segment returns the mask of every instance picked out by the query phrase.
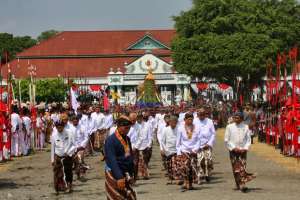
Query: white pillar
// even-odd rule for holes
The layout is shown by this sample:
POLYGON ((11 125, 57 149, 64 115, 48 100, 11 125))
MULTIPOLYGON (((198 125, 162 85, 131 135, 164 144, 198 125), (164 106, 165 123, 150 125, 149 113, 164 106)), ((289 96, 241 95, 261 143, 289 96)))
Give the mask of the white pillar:
POLYGON ((184 85, 184 96, 183 94, 184 98, 184 101, 188 101, 189 99, 188 94, 189 96, 188 86, 186 85, 184 85))
POLYGON ((182 92, 181 85, 176 85, 176 93, 175 100, 177 105, 179 105, 182 99, 182 92))

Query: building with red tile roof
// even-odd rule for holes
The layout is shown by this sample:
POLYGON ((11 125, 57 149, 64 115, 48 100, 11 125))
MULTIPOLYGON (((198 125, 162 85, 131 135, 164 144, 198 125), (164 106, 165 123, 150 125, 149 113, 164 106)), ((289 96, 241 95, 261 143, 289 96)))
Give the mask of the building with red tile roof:
MULTIPOLYGON (((36 76, 38 79, 47 78, 55 78, 60 77, 71 78, 78 82, 85 79, 84 83, 90 85, 100 85, 104 87, 109 86, 111 90, 117 91, 126 103, 134 103, 136 96, 136 91, 137 87, 143 80, 148 71, 148 66, 145 64, 150 61, 153 72, 162 97, 167 105, 174 102, 175 96, 178 96, 177 101, 188 98, 190 78, 183 74, 179 74, 174 70, 171 58, 171 43, 176 34, 175 30, 123 30, 121 31, 65 31, 22 52, 16 55, 16 59, 10 62, 11 71, 15 78, 20 79, 29 77, 29 67, 36 68, 36 76)), ((8 71, 4 68, 4 74, 8 71)))

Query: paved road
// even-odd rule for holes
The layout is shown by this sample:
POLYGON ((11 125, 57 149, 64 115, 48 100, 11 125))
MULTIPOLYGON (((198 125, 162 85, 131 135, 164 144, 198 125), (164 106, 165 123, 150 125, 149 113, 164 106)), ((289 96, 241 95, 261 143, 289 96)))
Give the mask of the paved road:
MULTIPOLYGON (((174 185, 166 185, 166 181, 160 167, 160 160, 158 148, 154 148, 154 154, 151 163, 151 179, 146 181, 139 181, 138 186, 135 188, 137 192, 139 200, 181 200, 185 199, 194 200, 202 199, 209 200, 238 200, 242 199, 251 200, 278 200, 289 199, 287 200, 299 199, 300 175, 290 171, 284 166, 278 164, 272 161, 272 155, 267 158, 258 153, 249 152, 248 161, 248 168, 250 172, 256 172, 259 177, 249 184, 250 192, 246 194, 234 190, 234 183, 228 156, 228 152, 225 150, 222 139, 223 129, 218 132, 218 139, 214 150, 215 164, 215 168, 212 180, 210 184, 206 184, 199 186, 195 186, 197 190, 183 193, 179 191, 179 187, 174 185)), ((28 157, 17 159, 4 165, 0 165, 0 199, 4 200, 8 199, 29 200, 51 199, 64 200, 96 199, 105 200, 103 168, 103 164, 98 157, 88 157, 87 162, 94 168, 88 172, 87 177, 88 181, 84 183, 75 180, 74 188, 74 192, 70 194, 55 196, 52 184, 52 173, 50 165, 50 153, 49 152, 40 152, 28 157)))

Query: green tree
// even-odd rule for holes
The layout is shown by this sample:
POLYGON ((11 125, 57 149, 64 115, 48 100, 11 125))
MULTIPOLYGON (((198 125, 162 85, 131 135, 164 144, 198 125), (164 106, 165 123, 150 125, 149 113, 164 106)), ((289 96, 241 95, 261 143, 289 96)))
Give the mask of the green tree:
POLYGON ((20 98, 20 91, 21 93, 21 97, 23 102, 29 101, 30 100, 29 95, 29 86, 30 80, 28 79, 24 79, 22 80, 14 80, 13 83, 14 95, 15 93, 15 98, 19 100, 20 98), (19 82, 20 81, 20 85, 19 82))
MULTIPOLYGON (((64 83, 63 79, 43 79, 41 80, 37 80, 36 83, 36 102, 45 102, 49 103, 54 102, 64 102, 67 95, 68 86, 64 83)), ((22 79, 24 80, 20 80, 20 85, 18 80, 13 80, 13 86, 15 97, 15 98, 19 100, 20 96, 20 92, 21 91, 22 99, 23 102, 29 101, 29 88, 30 80, 28 79, 22 79), (21 90, 20 90, 19 89, 19 84, 21 87, 21 90)))
POLYGON ((182 73, 186 73, 194 77, 210 77, 233 85, 237 76, 241 76, 243 80, 247 80, 248 85, 261 82, 261 77, 265 75, 266 58, 274 58, 278 51, 284 51, 296 44, 300 37, 300 8, 299 3, 295 0, 193 0, 193 6, 189 11, 183 12, 178 16, 174 17, 177 34, 176 38, 172 41, 173 59, 176 70, 182 73))
POLYGON ((37 102, 41 102, 41 101, 50 103, 53 102, 64 102, 67 94, 67 85, 65 85, 63 79, 44 79, 42 80, 38 80, 36 83, 36 100, 37 102))
POLYGON ((60 32, 56 30, 49 30, 42 32, 37 38, 38 42, 43 42, 41 41, 47 40, 52 37, 58 34, 60 32))
POLYGON ((29 36, 18 37, 20 36, 14 37, 13 34, 5 33, 0 33, 0 56, 4 56, 3 55, 5 51, 9 52, 9 58, 10 60, 14 58, 16 54, 21 52, 25 49, 29 48, 35 45, 37 41, 29 36))

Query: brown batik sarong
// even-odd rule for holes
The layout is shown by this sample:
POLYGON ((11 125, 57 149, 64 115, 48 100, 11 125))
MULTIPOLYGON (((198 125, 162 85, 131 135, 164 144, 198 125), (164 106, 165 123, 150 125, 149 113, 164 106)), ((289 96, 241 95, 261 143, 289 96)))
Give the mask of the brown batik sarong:
POLYGON ((140 177, 149 178, 149 161, 151 156, 152 150, 149 148, 144 149, 146 150, 139 151, 138 169, 138 176, 140 177))
POLYGON ((161 158, 162 164, 163 169, 166 170, 167 168, 167 156, 165 154, 161 154, 161 158))
POLYGON ((197 155, 197 170, 196 170, 198 182, 200 184, 201 182, 201 178, 208 177, 212 176, 211 175, 211 171, 213 170, 212 150, 211 148, 207 148, 205 149, 201 149, 199 153, 197 155))
POLYGON ((191 187, 192 183, 196 178, 196 167, 197 159, 196 155, 195 155, 188 153, 183 153, 182 155, 178 156, 177 155, 178 159, 177 165, 178 164, 179 171, 181 174, 182 175, 182 179, 186 182, 188 182, 191 187))
POLYGON ((62 158, 59 157, 55 155, 54 160, 53 172, 54 182, 54 187, 57 192, 60 191, 65 191, 67 187, 66 181, 65 180, 64 171, 63 167, 62 158))
POLYGON ((136 194, 134 190, 132 188, 130 183, 129 182, 126 182, 126 186, 124 191, 120 191, 117 186, 117 182, 113 177, 111 173, 111 172, 106 171, 108 172, 105 172, 106 181, 105 182, 105 186, 107 198, 107 200, 136 200, 136 194))
POLYGON ((176 162, 177 162, 176 158, 176 154, 172 154, 166 157, 166 163, 168 176, 169 180, 178 180, 176 174, 176 162))
POLYGON ((86 172, 87 168, 85 167, 84 160, 85 149, 83 148, 82 148, 78 150, 74 160, 75 173, 76 173, 78 178, 79 178, 83 177, 86 172))
POLYGON ((239 188, 244 185, 248 182, 254 179, 255 177, 253 174, 249 173, 246 172, 246 166, 247 152, 242 153, 238 153, 231 151, 230 154, 230 158, 232 166, 234 178, 236 183, 237 188, 239 188))

